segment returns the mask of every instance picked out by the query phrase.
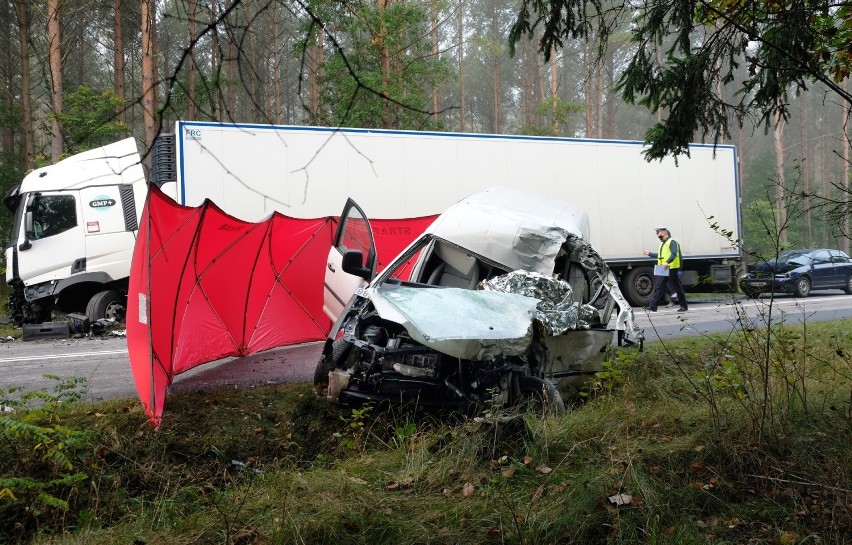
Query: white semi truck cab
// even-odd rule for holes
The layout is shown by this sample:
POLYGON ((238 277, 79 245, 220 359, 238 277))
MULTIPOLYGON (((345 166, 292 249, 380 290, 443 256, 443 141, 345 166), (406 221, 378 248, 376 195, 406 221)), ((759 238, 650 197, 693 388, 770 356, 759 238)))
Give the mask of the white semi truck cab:
POLYGON ((127 139, 72 156, 57 163, 31 172, 5 195, 4 202, 14 215, 14 223, 8 246, 5 250, 6 280, 10 287, 9 305, 15 324, 40 322, 52 319, 52 312, 84 312, 91 321, 107 317, 121 318, 125 305, 128 268, 147 191, 145 176, 134 138, 127 139))

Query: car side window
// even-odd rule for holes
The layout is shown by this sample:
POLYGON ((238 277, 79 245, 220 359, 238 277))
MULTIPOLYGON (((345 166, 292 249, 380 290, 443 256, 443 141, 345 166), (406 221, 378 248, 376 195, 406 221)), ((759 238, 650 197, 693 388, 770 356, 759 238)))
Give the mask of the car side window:
POLYGON ((843 252, 839 251, 832 251, 831 254, 833 263, 844 264, 849 263, 849 258, 843 252))
POLYGON ((813 259, 816 264, 820 264, 829 263, 830 261, 829 253, 826 251, 818 251, 813 254, 813 259))
POLYGON ((33 230, 27 236, 33 240, 42 239, 57 235, 77 226, 76 199, 70 195, 43 195, 36 198, 33 208, 33 230))
POLYGON ((347 250, 361 250, 363 258, 366 262, 371 247, 371 243, 368 220, 360 215, 357 210, 353 209, 348 217, 344 218, 345 223, 341 231, 342 235, 338 243, 338 249, 342 254, 347 250))

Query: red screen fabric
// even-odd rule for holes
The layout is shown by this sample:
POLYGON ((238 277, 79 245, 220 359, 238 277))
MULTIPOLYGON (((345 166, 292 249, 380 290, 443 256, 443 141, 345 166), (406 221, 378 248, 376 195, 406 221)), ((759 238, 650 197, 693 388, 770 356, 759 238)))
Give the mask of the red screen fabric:
MULTIPOLYGON (((144 211, 133 256, 128 293, 127 338, 131 367, 139 395, 152 427, 160 426, 167 389, 175 376, 196 366, 231 356, 243 356, 277 347, 324 339, 332 324, 322 311, 325 265, 337 223, 333 218, 297 219, 275 214, 264 222, 248 223, 229 216, 209 201, 197 208, 183 207, 153 187, 144 211)), ((435 220, 428 218, 371 221, 378 253, 379 270, 435 220)))

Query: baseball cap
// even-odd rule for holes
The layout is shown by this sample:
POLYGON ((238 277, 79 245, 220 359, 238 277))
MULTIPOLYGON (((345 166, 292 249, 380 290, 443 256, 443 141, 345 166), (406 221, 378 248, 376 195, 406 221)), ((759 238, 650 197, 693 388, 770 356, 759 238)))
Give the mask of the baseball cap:
POLYGON ((657 233, 664 230, 668 232, 669 231, 668 228, 664 227, 657 227, 656 229, 655 227, 655 232, 657 232, 657 233))

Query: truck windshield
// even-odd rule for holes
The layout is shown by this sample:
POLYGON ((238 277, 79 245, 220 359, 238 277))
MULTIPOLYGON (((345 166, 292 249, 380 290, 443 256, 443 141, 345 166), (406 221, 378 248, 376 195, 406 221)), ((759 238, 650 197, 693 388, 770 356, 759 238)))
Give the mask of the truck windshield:
POLYGON ((37 197, 33 205, 33 221, 32 232, 28 233, 28 237, 32 240, 42 239, 62 233, 76 226, 77 220, 75 198, 70 195, 42 195, 37 197))

